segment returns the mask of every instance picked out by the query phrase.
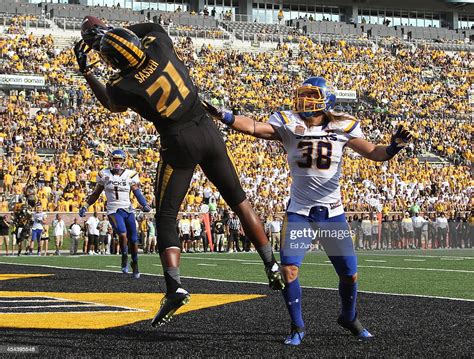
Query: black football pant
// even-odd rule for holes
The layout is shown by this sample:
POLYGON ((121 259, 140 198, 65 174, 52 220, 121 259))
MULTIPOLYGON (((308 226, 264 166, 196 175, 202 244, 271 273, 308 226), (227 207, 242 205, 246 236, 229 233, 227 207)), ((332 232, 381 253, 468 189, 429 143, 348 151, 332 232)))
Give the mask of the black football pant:
POLYGON ((205 115, 196 122, 192 121, 161 135, 161 160, 158 166, 155 185, 157 245, 160 254, 170 247, 181 247, 176 229, 176 218, 182 202, 187 192, 196 166, 199 165, 206 176, 216 187, 230 207, 236 206, 246 199, 246 195, 242 188, 226 146, 218 129, 212 120, 205 115))

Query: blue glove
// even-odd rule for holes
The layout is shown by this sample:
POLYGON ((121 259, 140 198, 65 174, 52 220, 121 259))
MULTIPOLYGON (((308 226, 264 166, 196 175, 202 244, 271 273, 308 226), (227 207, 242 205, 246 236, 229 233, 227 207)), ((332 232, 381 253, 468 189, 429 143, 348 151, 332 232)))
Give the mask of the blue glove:
POLYGON ((405 147, 410 141, 412 137, 412 136, 409 131, 405 129, 400 125, 397 130, 392 136, 390 145, 386 148, 386 153, 391 157, 393 157, 405 147))
POLYGON ((81 208, 79 210, 79 216, 81 217, 85 217, 86 213, 88 208, 85 206, 81 206, 81 208))
POLYGON ((223 123, 228 126, 232 126, 235 120, 235 117, 231 110, 222 109, 224 110, 219 110, 215 107, 209 103, 205 101, 201 101, 204 107, 207 111, 211 117, 217 119, 223 123))
POLYGON ((146 204, 148 205, 143 206, 142 210, 144 211, 142 212, 151 212, 152 208, 151 209, 150 205, 146 204))

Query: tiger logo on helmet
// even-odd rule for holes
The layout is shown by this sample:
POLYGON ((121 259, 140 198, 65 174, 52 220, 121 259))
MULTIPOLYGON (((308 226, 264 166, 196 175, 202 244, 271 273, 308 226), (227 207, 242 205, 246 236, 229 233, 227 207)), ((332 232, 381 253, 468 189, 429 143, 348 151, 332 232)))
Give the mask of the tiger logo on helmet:
POLYGON ((300 117, 307 118, 316 115, 318 112, 323 111, 325 112, 333 109, 336 102, 336 96, 334 88, 328 84, 326 80, 322 77, 310 77, 303 82, 303 84, 296 89, 294 103, 294 112, 299 113, 300 117))
POLYGON ((106 63, 114 68, 122 71, 136 68, 143 64, 146 58, 146 55, 140 40, 133 32, 127 29, 118 27, 106 32, 103 36, 100 42, 100 53, 101 57, 106 63))

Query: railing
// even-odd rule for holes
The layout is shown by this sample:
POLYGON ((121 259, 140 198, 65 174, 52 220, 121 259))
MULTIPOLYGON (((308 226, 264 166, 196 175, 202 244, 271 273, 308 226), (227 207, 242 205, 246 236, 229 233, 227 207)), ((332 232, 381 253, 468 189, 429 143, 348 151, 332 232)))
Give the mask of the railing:
MULTIPOLYGON (((42 16, 35 20, 25 19, 27 20, 21 20, 20 24, 22 29, 23 28, 26 32, 30 29, 46 29, 51 28, 51 24, 42 16)), ((16 15, 13 14, 9 16, 8 14, 3 14, 0 18, 0 26, 7 27, 12 26, 13 20, 16 15)), ((16 25, 18 24, 13 24, 16 25)))

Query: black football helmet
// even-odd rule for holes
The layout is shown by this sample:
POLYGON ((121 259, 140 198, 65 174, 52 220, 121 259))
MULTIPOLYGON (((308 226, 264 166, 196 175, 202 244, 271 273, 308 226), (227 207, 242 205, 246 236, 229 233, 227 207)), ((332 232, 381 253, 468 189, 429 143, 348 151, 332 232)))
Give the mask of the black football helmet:
POLYGON ((123 28, 115 28, 105 33, 100 42, 100 53, 102 58, 106 63, 115 68, 123 71, 138 67, 144 62, 146 55, 144 51, 140 40, 134 33, 127 29, 123 28))

